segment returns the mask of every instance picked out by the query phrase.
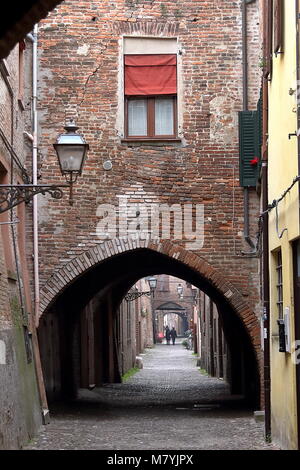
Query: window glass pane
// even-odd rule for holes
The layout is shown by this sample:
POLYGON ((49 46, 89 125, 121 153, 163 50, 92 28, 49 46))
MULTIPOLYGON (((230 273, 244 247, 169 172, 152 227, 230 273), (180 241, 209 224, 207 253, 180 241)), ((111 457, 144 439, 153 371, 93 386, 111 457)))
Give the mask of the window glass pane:
POLYGON ((173 98, 155 98, 155 135, 174 135, 174 125, 173 102, 173 98))
POLYGON ((139 99, 137 100, 133 99, 128 101, 128 136, 147 136, 147 99, 139 99))

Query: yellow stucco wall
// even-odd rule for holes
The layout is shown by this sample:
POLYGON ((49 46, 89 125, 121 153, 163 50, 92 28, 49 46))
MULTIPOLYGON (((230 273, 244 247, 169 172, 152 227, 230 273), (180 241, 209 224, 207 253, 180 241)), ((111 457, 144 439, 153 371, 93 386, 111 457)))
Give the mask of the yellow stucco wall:
MULTIPOLYGON (((271 211, 269 219, 270 267, 271 361, 271 396, 272 430, 273 440, 279 442, 283 448, 296 449, 297 445, 295 367, 291 359, 291 353, 279 353, 278 330, 277 288, 276 257, 275 253, 280 247, 282 251, 283 281, 283 308, 290 307, 290 324, 292 341, 294 341, 293 271, 292 241, 299 236, 299 207, 298 184, 291 191, 279 205, 278 230, 280 234, 285 227, 287 230, 280 239, 276 229, 276 215, 275 210, 271 211)), ((284 1, 284 53, 273 57, 273 73, 269 88, 269 162, 268 166, 269 192, 269 203, 281 196, 298 174, 298 150, 296 137, 288 138, 288 133, 294 133, 297 129, 297 112, 296 39, 295 0, 284 1), (295 94, 290 94, 290 90, 295 90, 295 94)))

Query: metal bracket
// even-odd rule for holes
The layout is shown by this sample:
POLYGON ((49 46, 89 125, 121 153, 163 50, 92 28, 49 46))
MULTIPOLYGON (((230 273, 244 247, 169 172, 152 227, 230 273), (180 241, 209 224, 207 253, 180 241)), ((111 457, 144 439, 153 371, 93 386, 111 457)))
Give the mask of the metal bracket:
POLYGON ((0 185, 0 214, 5 212, 5 211, 9 210, 23 202, 27 203, 32 200, 35 195, 40 194, 44 195, 48 193, 55 199, 61 199, 63 196, 63 192, 61 188, 71 187, 68 185, 39 185, 25 184, 23 185, 0 185))
POLYGON ((127 302, 135 300, 140 297, 144 295, 150 297, 151 295, 151 291, 142 292, 134 291, 132 292, 128 292, 124 297, 127 302))

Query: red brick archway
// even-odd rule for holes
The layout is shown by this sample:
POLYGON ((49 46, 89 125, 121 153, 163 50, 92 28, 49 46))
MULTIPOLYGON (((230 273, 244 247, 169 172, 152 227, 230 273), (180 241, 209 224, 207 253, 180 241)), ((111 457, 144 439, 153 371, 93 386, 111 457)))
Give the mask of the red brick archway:
MULTIPOLYGON (((260 326, 256 315, 240 292, 226 276, 226 272, 221 273, 198 255, 169 241, 162 241, 158 239, 143 239, 131 237, 113 239, 93 246, 63 265, 58 267, 41 289, 40 318, 54 313, 58 315, 62 322, 75 321, 77 313, 96 295, 103 300, 103 305, 110 306, 107 312, 103 306, 102 312, 106 318, 112 319, 120 302, 130 287, 139 279, 148 275, 169 274, 188 281, 206 293, 216 304, 225 327, 232 357, 234 393, 241 393, 237 380, 242 371, 236 372, 240 367, 240 359, 245 357, 248 381, 252 388, 248 398, 255 401, 256 406, 263 405, 263 367, 260 338, 260 326)), ((64 323, 64 331, 70 331, 70 324, 64 323)))
POLYGON ((94 267, 107 260, 123 253, 143 249, 151 250, 177 260, 193 270, 207 280, 226 300, 242 321, 251 339, 253 346, 257 354, 260 350, 260 345, 259 324, 256 316, 237 288, 226 278, 226 274, 222 274, 213 267, 198 255, 168 241, 162 241, 158 239, 142 239, 130 236, 125 238, 117 238, 96 245, 57 269, 41 289, 40 316, 52 305, 61 293, 77 279, 82 276, 94 267))

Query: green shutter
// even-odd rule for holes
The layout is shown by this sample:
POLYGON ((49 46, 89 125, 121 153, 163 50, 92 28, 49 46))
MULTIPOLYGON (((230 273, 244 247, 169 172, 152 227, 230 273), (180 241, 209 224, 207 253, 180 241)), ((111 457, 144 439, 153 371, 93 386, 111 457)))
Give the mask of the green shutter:
POLYGON ((240 156, 240 184, 244 187, 255 187, 256 185, 259 174, 260 162, 256 165, 251 165, 251 161, 256 157, 260 160, 261 125, 261 113, 259 108, 257 111, 243 111, 239 112, 239 134, 240 156))
POLYGON ((261 149, 263 142, 263 125, 262 127, 263 121, 263 102, 262 93, 262 89, 261 87, 260 96, 260 97, 257 104, 258 120, 257 124, 258 128, 259 144, 259 156, 261 159, 261 149))

